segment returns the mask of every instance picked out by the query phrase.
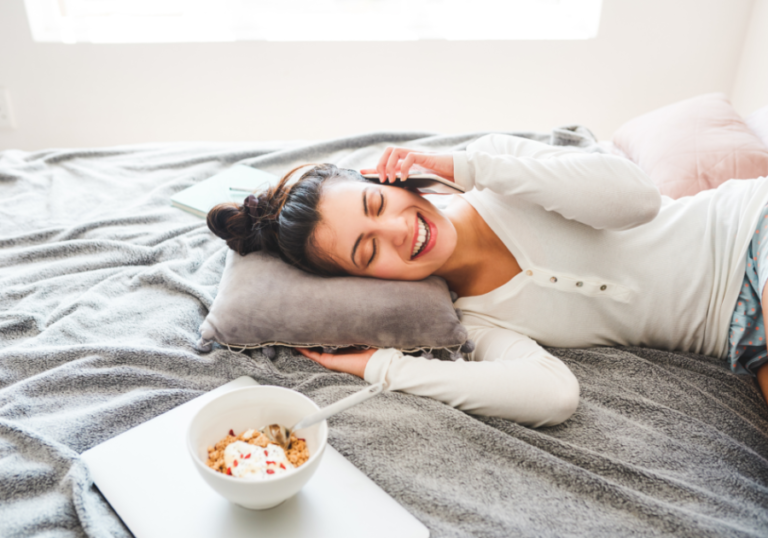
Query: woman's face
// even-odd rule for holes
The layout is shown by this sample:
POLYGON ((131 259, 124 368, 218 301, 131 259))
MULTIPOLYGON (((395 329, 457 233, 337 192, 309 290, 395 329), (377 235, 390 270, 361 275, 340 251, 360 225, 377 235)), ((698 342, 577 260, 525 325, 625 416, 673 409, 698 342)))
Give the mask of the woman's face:
POLYGON ((314 241, 322 256, 331 260, 349 274, 396 280, 421 280, 435 273, 450 257, 456 245, 457 235, 453 224, 440 210, 419 195, 402 188, 361 181, 336 181, 326 185, 319 205, 322 219, 314 233, 314 241))

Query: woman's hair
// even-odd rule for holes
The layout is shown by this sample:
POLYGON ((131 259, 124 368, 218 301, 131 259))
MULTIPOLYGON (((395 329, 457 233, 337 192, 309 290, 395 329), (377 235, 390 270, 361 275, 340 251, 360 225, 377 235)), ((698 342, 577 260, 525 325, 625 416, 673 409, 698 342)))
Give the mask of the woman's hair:
POLYGON ((336 180, 365 181, 358 172, 348 169, 341 169, 332 164, 318 164, 303 173, 298 180, 289 184, 290 179, 296 171, 308 165, 298 166, 284 175, 277 185, 263 192, 247 196, 243 204, 229 203, 218 204, 208 212, 207 223, 211 231, 226 242, 230 248, 242 255, 255 251, 264 250, 277 253, 284 261, 307 271, 327 276, 344 274, 337 265, 322 255, 314 242, 314 231, 322 219, 318 207, 325 183, 336 180))

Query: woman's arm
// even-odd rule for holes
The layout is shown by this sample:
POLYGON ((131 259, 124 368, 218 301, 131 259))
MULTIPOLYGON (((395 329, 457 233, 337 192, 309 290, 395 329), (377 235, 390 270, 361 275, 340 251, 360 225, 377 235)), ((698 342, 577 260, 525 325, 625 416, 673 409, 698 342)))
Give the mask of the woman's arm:
POLYGON ((470 330, 470 336, 476 345, 472 361, 441 361, 403 355, 400 351, 391 348, 368 352, 368 357, 353 355, 347 364, 344 357, 333 358, 302 351, 304 355, 335 370, 359 374, 360 367, 364 365, 364 379, 371 383, 384 382, 387 390, 396 390, 435 399, 461 410, 476 414, 506 418, 531 427, 556 425, 568 419, 577 408, 580 385, 566 365, 546 351, 528 337, 503 329, 480 328, 470 330))
POLYGON ((517 197, 539 205, 547 210, 556 212, 569 219, 578 221, 598 229, 624 230, 649 222, 656 216, 661 205, 661 197, 657 188, 640 168, 629 160, 617 156, 579 151, 574 149, 557 147, 514 136, 495 134, 482 137, 468 146, 466 151, 454 153, 454 181, 466 188, 489 189, 501 195, 517 197))

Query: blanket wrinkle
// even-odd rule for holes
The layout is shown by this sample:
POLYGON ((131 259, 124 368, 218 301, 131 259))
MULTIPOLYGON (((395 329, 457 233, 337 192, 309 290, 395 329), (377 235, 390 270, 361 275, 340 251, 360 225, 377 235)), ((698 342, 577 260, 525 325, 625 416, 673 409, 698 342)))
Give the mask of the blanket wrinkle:
POLYGON ((129 537, 133 536, 93 484, 87 467, 82 460, 77 460, 72 466, 63 483, 70 488, 77 517, 85 536, 92 538, 101 538, 106 536, 115 537, 129 537))
MULTIPOLYGON (((203 355, 195 348, 200 324, 216 294, 228 247, 208 231, 203 220, 170 206, 170 196, 238 162, 279 175, 305 162, 331 162, 350 169, 374 165, 387 145, 451 152, 488 133, 372 132, 323 141, 143 144, 102 148, 0 151, 0 537, 131 536, 96 488, 78 454, 239 376, 249 375, 261 384, 297 389, 323 407, 363 387, 360 378, 331 371, 286 348, 238 351, 217 347, 203 355)), ((581 402, 572 419, 556 427, 531 430, 502 419, 469 415, 430 399, 397 392, 386 392, 329 420, 329 443, 429 527, 432 537, 582 536, 608 538, 619 536, 765 537, 768 526, 768 409, 754 381, 733 375, 717 358, 640 348, 549 349, 572 369, 581 386, 581 402)), ((547 133, 511 133, 552 144, 602 151, 587 129, 567 125, 547 133)))

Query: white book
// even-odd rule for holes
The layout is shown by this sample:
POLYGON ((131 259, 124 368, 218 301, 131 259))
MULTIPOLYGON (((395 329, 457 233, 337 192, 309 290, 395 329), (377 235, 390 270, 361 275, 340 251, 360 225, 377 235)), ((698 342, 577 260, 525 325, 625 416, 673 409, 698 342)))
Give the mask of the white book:
POLYGON ((220 203, 231 202, 241 203, 251 192, 263 190, 278 183, 280 178, 274 175, 246 165, 235 165, 172 196, 171 201, 172 205, 202 218, 206 217, 211 208, 220 203))

